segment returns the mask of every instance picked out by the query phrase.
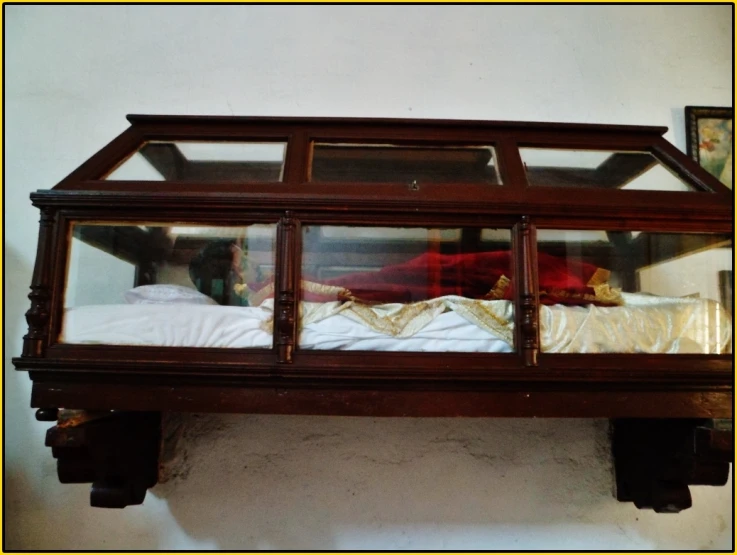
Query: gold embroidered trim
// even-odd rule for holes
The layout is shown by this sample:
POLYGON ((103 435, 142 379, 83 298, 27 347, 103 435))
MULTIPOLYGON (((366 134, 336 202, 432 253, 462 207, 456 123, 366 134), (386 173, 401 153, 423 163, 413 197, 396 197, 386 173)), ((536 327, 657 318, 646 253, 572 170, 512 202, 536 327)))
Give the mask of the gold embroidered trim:
POLYGON ((603 283, 598 285, 593 286, 595 293, 596 301, 614 304, 620 306, 625 305, 621 295, 621 290, 612 287, 607 283, 603 283))
POLYGON ((248 293, 248 301, 250 306, 260 306, 266 299, 274 294, 275 287, 273 282, 270 282, 269 284, 258 291, 254 292, 248 293))
MULTIPOLYGON (((408 304, 389 304, 382 307, 351 301, 343 303, 313 303, 320 306, 332 305, 332 309, 324 311, 318 310, 323 313, 315 319, 315 312, 310 311, 309 315, 302 313, 306 305, 300 304, 299 331, 308 325, 340 313, 376 332, 393 337, 412 337, 443 312, 450 310, 457 313, 472 323, 486 330, 511 344, 513 340, 514 323, 511 315, 497 312, 496 307, 508 307, 508 301, 492 301, 474 300, 457 297, 442 297, 426 301, 408 304), (505 303, 497 306, 497 302, 505 303)), ((273 334, 273 317, 261 323, 261 329, 273 334)))
MULTIPOLYGON (((406 327, 424 313, 429 311, 432 307, 428 302, 420 302, 402 306, 398 311, 386 316, 382 316, 376 313, 370 306, 357 303, 352 306, 348 312, 352 312, 363 320, 365 324, 374 330, 384 334, 396 337, 402 335, 406 327)), ((417 331, 426 325, 427 322, 419 327, 417 331)))
MULTIPOLYGON (((302 280, 301 285, 303 290, 313 293, 328 296, 334 296, 336 300, 353 300, 353 296, 351 292, 343 287, 327 285, 309 281, 302 280)), ((247 284, 236 284, 233 288, 234 292, 241 297, 247 297, 250 306, 258 306, 262 303, 269 297, 273 295, 275 290, 274 283, 272 282, 256 292, 250 292, 248 288, 247 284)))
POLYGON ((327 296, 334 295, 337 299, 348 298, 352 295, 350 291, 340 286, 332 286, 304 280, 301 281, 301 286, 303 290, 313 293, 327 296))
POLYGON ((619 306, 624 304, 620 289, 612 288, 609 284, 605 283, 593 287, 595 294, 579 293, 572 293, 568 291, 560 289, 540 290, 539 293, 540 297, 547 296, 570 299, 578 299, 591 302, 597 302, 611 304, 619 306))
POLYGON ((451 305, 451 309, 459 314, 474 324, 496 335, 511 345, 513 342, 513 333, 514 325, 513 321, 508 318, 501 316, 494 311, 495 306, 490 306, 489 302, 473 300, 474 301, 464 301, 451 305))
POLYGON ((504 298, 505 294, 509 287, 511 283, 510 279, 504 275, 501 276, 496 283, 492 288, 483 298, 489 300, 500 300, 504 298))
POLYGON ((598 267, 588 282, 586 286, 593 287, 607 283, 611 275, 611 271, 598 267))

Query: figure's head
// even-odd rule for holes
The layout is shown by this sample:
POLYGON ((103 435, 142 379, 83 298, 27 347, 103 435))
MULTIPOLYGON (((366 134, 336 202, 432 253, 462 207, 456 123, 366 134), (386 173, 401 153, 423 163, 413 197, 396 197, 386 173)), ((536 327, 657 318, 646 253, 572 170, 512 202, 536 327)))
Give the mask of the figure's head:
POLYGON ((249 274, 247 259, 242 249, 236 244, 235 240, 212 240, 191 259, 189 266, 189 272, 190 278, 197 288, 202 290, 204 282, 211 282, 215 280, 220 280, 230 288, 237 284, 246 282, 249 274))

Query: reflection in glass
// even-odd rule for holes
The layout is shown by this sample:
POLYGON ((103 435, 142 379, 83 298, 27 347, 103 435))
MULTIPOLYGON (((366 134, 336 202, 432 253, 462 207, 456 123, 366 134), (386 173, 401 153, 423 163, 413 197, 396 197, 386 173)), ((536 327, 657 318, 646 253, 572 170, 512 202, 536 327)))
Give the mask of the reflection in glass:
POLYGON ((313 145, 311 168, 311 181, 332 182, 338 181, 384 183, 444 183, 482 184, 501 185, 494 147, 488 146, 474 146, 452 147, 368 144, 336 144, 318 143, 313 145))
POLYGON ((494 230, 492 240, 482 240, 482 229, 379 228, 375 227, 304 226, 303 230, 302 288, 300 349, 407 351, 512 352, 514 315, 509 230, 494 230))
POLYGON ((171 181, 204 181, 218 183, 234 183, 277 182, 282 181, 286 148, 286 143, 280 142, 266 143, 226 142, 168 141, 147 141, 132 156, 125 160, 104 178, 108 180, 171 181))
POLYGON ((604 189, 675 191, 697 191, 675 174, 648 152, 623 152, 532 148, 520 148, 520 154, 526 170, 529 186, 552 187, 567 187, 604 189))
POLYGON ((250 307, 244 291, 248 284, 273 279, 275 242, 275 225, 254 225, 239 227, 211 227, 194 225, 77 223, 73 225, 64 301, 65 313, 61 342, 199 347, 270 348, 272 343, 270 327, 266 324, 272 317, 273 301, 267 302, 264 307, 250 307))
POLYGON ((542 351, 554 353, 681 353, 720 354, 732 352, 730 305, 723 305, 732 292, 720 289, 719 272, 732 271, 732 241, 730 235, 608 231, 538 230, 538 274, 541 306, 540 325, 542 351))

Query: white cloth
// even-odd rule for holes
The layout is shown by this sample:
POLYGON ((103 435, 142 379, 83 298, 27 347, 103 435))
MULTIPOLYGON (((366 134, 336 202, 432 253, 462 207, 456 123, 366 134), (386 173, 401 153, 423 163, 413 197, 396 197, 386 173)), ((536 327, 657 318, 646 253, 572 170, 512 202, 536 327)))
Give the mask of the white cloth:
MULTIPOLYGON (((300 349, 460 352, 511 352, 514 324, 514 304, 509 301, 484 301, 448 296, 419 303, 367 306, 351 302, 302 303, 300 349)), ((549 353, 690 353, 719 354, 731 352, 731 319, 717 302, 701 299, 660 297, 622 293, 626 304, 620 307, 572 306, 542 306, 540 316, 541 349, 549 353)), ((112 305, 79 307, 66 310, 61 341, 66 343, 241 348, 270 348, 272 344, 273 300, 269 299, 259 307, 235 307, 192 305, 112 305)))

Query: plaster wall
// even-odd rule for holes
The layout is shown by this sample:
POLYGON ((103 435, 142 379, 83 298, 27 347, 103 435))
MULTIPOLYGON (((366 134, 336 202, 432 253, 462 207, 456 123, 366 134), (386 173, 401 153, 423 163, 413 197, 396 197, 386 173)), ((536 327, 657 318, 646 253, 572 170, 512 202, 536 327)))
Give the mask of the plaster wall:
POLYGON ((126 127, 125 113, 419 117, 558 121, 668 125, 668 138, 684 150, 684 105, 726 106, 732 102, 732 9, 728 6, 5 6, 5 23, 5 389, 6 547, 21 549, 548 549, 732 549, 732 488, 693 488, 695 508, 678 515, 660 516, 614 501, 605 422, 586 420, 363 419, 314 417, 190 416, 177 476, 148 495, 145 505, 116 512, 88 508, 88 486, 59 485, 51 453, 42 445, 46 425, 36 422, 29 407, 30 383, 26 375, 13 370, 8 358, 19 353, 36 242, 38 214, 27 199, 31 191, 52 186, 126 127))

